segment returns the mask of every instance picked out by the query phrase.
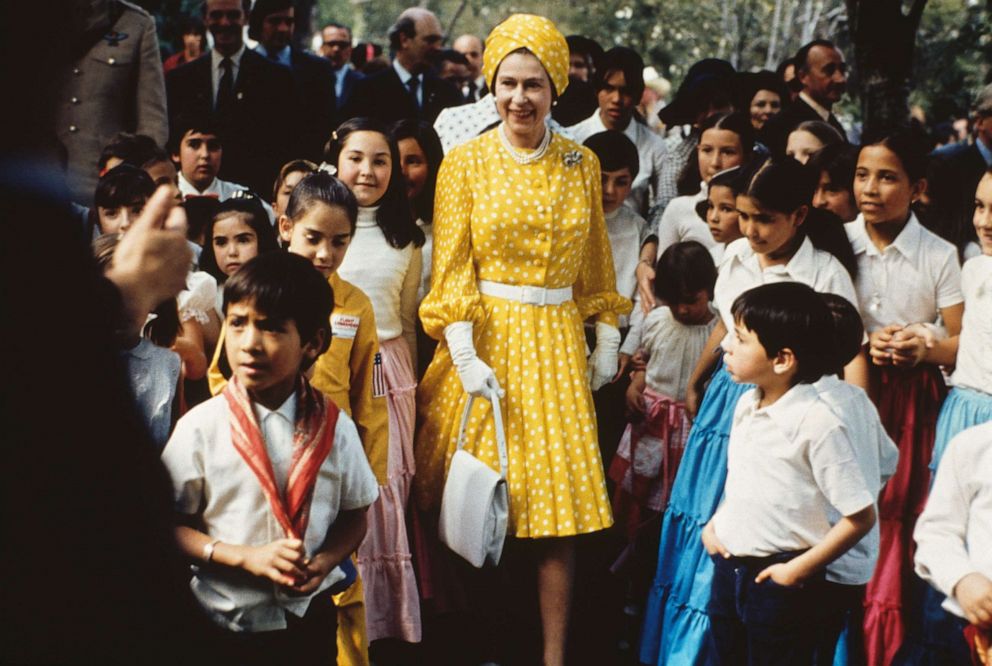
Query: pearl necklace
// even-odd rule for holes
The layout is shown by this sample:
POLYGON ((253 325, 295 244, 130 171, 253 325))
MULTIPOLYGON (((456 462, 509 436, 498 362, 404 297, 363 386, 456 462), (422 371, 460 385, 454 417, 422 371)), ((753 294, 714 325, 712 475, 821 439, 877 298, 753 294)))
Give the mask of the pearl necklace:
POLYGON ((511 145, 505 129, 505 123, 501 123, 498 132, 501 143, 515 162, 521 165, 526 165, 537 161, 541 159, 547 151, 551 140, 551 132, 546 126, 544 134, 537 149, 530 153, 522 154, 511 145))

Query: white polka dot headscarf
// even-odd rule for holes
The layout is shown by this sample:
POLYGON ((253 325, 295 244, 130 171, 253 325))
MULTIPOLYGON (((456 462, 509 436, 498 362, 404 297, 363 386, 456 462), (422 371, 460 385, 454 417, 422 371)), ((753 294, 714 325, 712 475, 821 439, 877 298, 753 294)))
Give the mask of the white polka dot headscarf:
POLYGON ((486 40, 483 64, 483 73, 490 89, 494 89, 494 78, 499 65, 506 56, 521 48, 526 48, 541 62, 555 87, 556 93, 560 96, 568 86, 569 48, 565 39, 551 20, 540 16, 528 14, 514 14, 494 28, 486 40))

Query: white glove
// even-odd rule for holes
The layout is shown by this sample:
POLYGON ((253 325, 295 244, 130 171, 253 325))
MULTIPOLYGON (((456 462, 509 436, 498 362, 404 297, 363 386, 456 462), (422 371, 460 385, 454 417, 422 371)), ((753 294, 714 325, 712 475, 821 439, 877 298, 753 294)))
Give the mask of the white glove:
POLYGON ((616 327, 600 322, 596 322, 596 346, 588 360, 588 371, 592 390, 597 391, 604 385, 611 381, 616 374, 619 366, 619 349, 621 341, 621 334, 616 327))
POLYGON ((453 322, 444 329, 444 333, 451 357, 465 391, 475 397, 481 397, 490 398, 494 392, 503 398, 506 394, 500 387, 493 370, 477 356, 472 337, 473 327, 472 323, 467 321, 453 322))

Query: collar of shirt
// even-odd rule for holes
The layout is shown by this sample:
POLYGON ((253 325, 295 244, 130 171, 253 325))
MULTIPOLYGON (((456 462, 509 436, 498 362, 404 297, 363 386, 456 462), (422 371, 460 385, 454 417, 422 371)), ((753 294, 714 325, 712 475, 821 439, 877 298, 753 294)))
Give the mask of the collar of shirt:
MULTIPOLYGON (((280 52, 276 54, 273 60, 278 63, 288 67, 291 66, 291 50, 289 45, 286 45, 280 52)), ((270 55, 265 47, 259 42, 255 50, 264 57, 268 58, 270 55)))
POLYGON ((753 398, 742 412, 741 417, 768 417, 790 442, 795 440, 798 433, 798 428, 802 421, 805 414, 818 398, 818 394, 813 385, 802 383, 792 387, 774 403, 765 407, 760 407, 761 393, 760 389, 754 389, 753 398))
POLYGON ((807 236, 802 242, 795 253, 786 264, 778 264, 762 269, 757 255, 751 248, 746 239, 738 239, 744 242, 739 245, 734 258, 755 274, 770 273, 779 273, 789 276, 795 281, 811 285, 815 283, 816 274, 815 255, 815 249, 807 236))
POLYGON ((924 229, 912 211, 906 225, 896 238, 885 250, 881 250, 872 242, 867 233, 866 226, 863 216, 859 214, 855 220, 845 225, 849 230, 849 236, 855 255, 863 253, 869 256, 881 256, 891 249, 898 252, 915 265, 917 261, 923 241, 924 229))
POLYGON ((265 407, 258 402, 252 401, 256 414, 257 419, 260 426, 270 417, 274 415, 283 419, 289 423, 291 427, 295 427, 296 414, 297 408, 297 398, 296 391, 293 391, 287 399, 275 410, 271 410, 265 407))
MULTIPOLYGON (((407 70, 399 63, 398 59, 394 58, 392 63, 394 69, 399 77, 402 84, 408 89, 409 89, 408 83, 415 75, 407 70)), ((418 79, 418 83, 415 94, 416 94, 418 105, 423 103, 423 90, 424 78, 423 74, 416 75, 418 79)))
POLYGON ((805 91, 799 92, 799 97, 817 113, 821 117, 823 121, 828 121, 831 111, 824 107, 814 100, 805 91))
POLYGON ((978 137, 975 142, 975 146, 979 151, 987 165, 992 167, 992 147, 988 146, 983 142, 982 138, 978 137))
POLYGON ((219 185, 219 180, 215 177, 208 187, 203 190, 199 190, 187 180, 181 172, 178 175, 178 187, 184 198, 188 196, 201 196, 216 195, 219 199, 221 192, 219 185))
MULTIPOLYGON (((225 57, 215 49, 211 49, 211 56, 212 70, 215 82, 215 87, 222 74, 221 67, 221 63, 225 57)), ((240 62, 247 47, 243 43, 239 50, 230 56, 232 63, 232 74, 235 81, 237 80, 240 67, 240 62)))

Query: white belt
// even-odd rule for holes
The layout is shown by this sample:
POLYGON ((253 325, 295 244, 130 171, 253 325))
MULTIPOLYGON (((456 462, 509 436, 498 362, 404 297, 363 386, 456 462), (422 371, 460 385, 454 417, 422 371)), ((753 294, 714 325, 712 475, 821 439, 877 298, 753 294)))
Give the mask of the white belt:
POLYGON ((572 288, 568 287, 551 289, 532 286, 522 286, 505 284, 486 280, 479 280, 478 287, 481 294, 525 304, 542 306, 551 305, 559 305, 572 300, 572 288))

